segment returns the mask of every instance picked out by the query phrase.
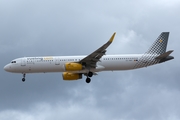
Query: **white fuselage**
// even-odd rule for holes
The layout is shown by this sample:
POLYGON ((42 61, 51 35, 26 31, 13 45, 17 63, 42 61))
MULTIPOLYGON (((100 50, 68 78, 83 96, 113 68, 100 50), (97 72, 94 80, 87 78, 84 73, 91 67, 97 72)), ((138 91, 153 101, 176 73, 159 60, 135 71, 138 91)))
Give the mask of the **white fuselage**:
MULTIPOLYGON (((5 66, 4 69, 7 71, 17 73, 37 73, 56 72, 67 72, 69 71, 66 71, 64 65, 69 62, 77 62, 87 56, 49 56, 47 57, 28 57, 18 58, 14 60, 10 63, 5 66)), ((86 68, 82 70, 78 71, 71 71, 69 72, 75 73, 86 73, 89 71, 95 72, 106 71, 125 70, 135 69, 134 68, 135 65, 138 61, 140 57, 141 59, 142 54, 129 54, 125 55, 104 55, 97 63, 96 68, 92 68, 88 69, 86 68)))
POLYGON ((169 32, 164 32, 160 34, 160 35, 157 39, 148 50, 148 51, 143 54, 134 54, 112 55, 105 55, 107 50, 108 46, 112 43, 116 33, 114 33, 108 41, 100 47, 90 54, 85 56, 60 56, 28 57, 18 58, 14 60, 10 63, 5 66, 4 69, 5 70, 9 72, 18 73, 22 73, 23 75, 22 81, 24 82, 25 80, 26 73, 36 73, 57 72, 63 72, 62 74, 63 80, 74 80, 81 79, 83 74, 84 75, 86 76, 86 83, 90 83, 92 75, 97 75, 96 71, 97 72, 106 71, 127 70, 135 69, 149 66, 164 62, 175 58, 173 56, 169 56, 173 51, 173 50, 166 52, 167 43, 169 34, 169 32))

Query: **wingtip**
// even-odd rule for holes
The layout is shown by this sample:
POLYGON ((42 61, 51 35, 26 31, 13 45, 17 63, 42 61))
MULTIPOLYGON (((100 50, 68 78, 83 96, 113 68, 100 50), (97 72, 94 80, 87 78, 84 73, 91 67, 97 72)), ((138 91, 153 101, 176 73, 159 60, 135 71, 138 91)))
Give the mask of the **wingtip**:
POLYGON ((114 32, 114 33, 111 37, 109 41, 109 42, 113 42, 114 38, 116 34, 116 32, 114 32))

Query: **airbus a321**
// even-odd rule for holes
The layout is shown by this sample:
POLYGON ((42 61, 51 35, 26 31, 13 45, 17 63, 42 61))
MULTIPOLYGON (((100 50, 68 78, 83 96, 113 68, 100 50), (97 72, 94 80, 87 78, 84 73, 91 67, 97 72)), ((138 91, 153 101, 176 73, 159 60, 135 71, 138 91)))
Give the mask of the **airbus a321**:
POLYGON ((83 74, 84 75, 86 76, 86 82, 89 83, 91 82, 91 78, 93 75, 97 75, 97 72, 106 71, 107 71, 130 70, 149 66, 157 64, 168 61, 169 60, 174 59, 174 57, 169 55, 174 51, 172 50, 166 52, 167 42, 168 42, 169 32, 162 32, 149 49, 143 54, 130 54, 110 55, 106 55, 106 50, 108 46, 112 43, 116 33, 113 34, 110 39, 106 43, 96 50, 90 54, 86 56, 53 56, 31 57, 26 57, 18 58, 13 60, 8 64, 4 67, 4 70, 9 72, 16 73, 22 73, 23 75, 22 81, 24 82, 25 81, 25 77, 27 73, 37 73, 58 72, 63 72, 62 76, 64 80, 75 80, 82 79, 83 74))

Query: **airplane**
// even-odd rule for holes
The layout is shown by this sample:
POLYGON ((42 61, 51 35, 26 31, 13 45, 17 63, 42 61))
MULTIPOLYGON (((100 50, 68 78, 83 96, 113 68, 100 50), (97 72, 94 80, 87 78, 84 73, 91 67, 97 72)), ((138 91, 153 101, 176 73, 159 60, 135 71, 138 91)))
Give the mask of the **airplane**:
POLYGON ((86 83, 90 83, 91 82, 91 78, 93 75, 97 75, 97 72, 106 71, 130 70, 133 69, 141 68, 161 63, 174 59, 174 57, 169 55, 174 51, 172 50, 166 52, 167 42, 168 42, 169 32, 162 32, 149 49, 143 54, 130 54, 110 55, 106 55, 106 50, 111 43, 113 42, 116 32, 115 32, 107 42, 99 48, 90 54, 85 56, 50 56, 30 57, 26 57, 18 58, 13 60, 8 64, 4 66, 4 70, 8 72, 17 73, 22 73, 23 75, 22 81, 24 82, 25 81, 25 77, 27 73, 37 73, 58 72, 63 72, 62 74, 63 80, 70 80, 68 81, 82 79, 82 75, 86 76, 86 83))

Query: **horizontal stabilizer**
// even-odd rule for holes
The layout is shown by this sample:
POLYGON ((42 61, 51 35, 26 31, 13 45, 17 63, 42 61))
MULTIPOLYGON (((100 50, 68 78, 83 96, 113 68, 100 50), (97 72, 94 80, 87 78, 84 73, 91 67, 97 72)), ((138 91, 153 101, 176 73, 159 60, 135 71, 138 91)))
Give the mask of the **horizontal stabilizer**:
POLYGON ((172 50, 169 51, 164 53, 155 58, 156 59, 162 59, 167 57, 174 51, 172 50))

